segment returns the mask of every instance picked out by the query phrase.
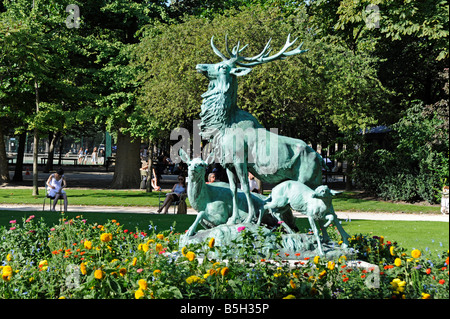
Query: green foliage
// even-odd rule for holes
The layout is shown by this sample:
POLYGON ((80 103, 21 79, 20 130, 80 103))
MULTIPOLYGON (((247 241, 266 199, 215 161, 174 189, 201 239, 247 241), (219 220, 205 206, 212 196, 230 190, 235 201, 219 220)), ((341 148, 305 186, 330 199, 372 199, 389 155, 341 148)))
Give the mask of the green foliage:
POLYGON ((393 126, 396 146, 393 150, 380 149, 373 152, 365 152, 357 166, 355 175, 357 180, 364 189, 386 199, 410 201, 426 200, 431 203, 439 202, 442 186, 448 182, 449 170, 448 154, 449 144, 448 137, 445 133, 445 128, 448 133, 448 127, 442 126, 444 119, 439 117, 437 113, 428 113, 421 102, 408 109, 404 117, 393 126))
POLYGON ((186 17, 181 24, 152 26, 147 29, 141 42, 136 48, 135 64, 145 67, 140 77, 139 103, 146 108, 152 130, 163 135, 179 125, 190 129, 190 124, 199 114, 201 102, 201 94, 206 91, 207 83, 203 77, 195 73, 195 64, 218 62, 208 43, 213 35, 220 50, 226 34, 230 43, 241 42, 249 45, 244 54, 250 56, 258 53, 271 37, 273 49, 281 48, 289 33, 298 38, 309 51, 300 58, 294 58, 255 67, 249 75, 239 78, 238 105, 253 114, 267 127, 280 127, 281 134, 312 139, 320 134, 327 135, 323 126, 342 129, 367 126, 376 122, 376 108, 371 106, 386 104, 386 92, 378 81, 372 65, 376 61, 367 55, 353 53, 338 44, 338 40, 333 38, 316 39, 308 26, 308 19, 302 6, 293 12, 285 13, 279 8, 252 7, 230 10, 223 15, 217 16, 211 21, 203 18, 186 17))

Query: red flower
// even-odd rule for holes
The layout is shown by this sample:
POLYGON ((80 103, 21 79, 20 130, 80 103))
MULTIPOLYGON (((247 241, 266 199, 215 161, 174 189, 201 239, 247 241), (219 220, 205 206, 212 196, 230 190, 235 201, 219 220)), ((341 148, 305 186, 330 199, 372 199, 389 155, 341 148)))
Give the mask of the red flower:
POLYGON ((439 284, 441 284, 441 285, 445 283, 445 281, 446 280, 443 279, 439 280, 439 284))
POLYGON ((429 267, 426 271, 426 274, 430 275, 429 274, 431 273, 431 269, 429 267))

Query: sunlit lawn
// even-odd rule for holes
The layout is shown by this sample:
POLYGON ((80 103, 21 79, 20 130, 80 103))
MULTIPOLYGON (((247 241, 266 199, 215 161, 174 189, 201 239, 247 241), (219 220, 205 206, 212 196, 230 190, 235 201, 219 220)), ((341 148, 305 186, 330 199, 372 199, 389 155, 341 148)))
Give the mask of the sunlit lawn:
MULTIPOLYGON (((91 189, 67 189, 70 205, 88 205, 111 206, 158 206, 159 198, 164 198, 165 194, 157 192, 148 192, 137 190, 113 190, 91 189)), ((439 206, 430 206, 388 202, 384 201, 370 200, 358 198, 354 193, 347 192, 336 196, 333 200, 333 204, 336 211, 353 211, 376 212, 433 213, 439 213, 439 206)), ((35 204, 42 205, 45 194, 45 191, 41 188, 39 196, 31 196, 31 189, 10 189, 0 189, 0 203, 11 204, 35 204)))
MULTIPOLYGON (((448 223, 442 222, 396 221, 352 220, 354 221, 342 221, 342 224, 346 231, 351 235, 363 234, 373 236, 384 236, 386 241, 398 242, 400 245, 411 250, 415 248, 423 250, 440 251, 447 250, 449 246, 449 228, 448 223)), ((108 220, 115 219, 123 225, 124 229, 146 231, 149 229, 149 225, 153 225, 162 230, 168 229, 175 224, 175 231, 182 233, 192 224, 196 216, 194 215, 172 215, 123 213, 69 212, 64 217, 68 219, 73 218, 78 215, 82 215, 91 223, 103 224, 108 220)), ((0 226, 8 227, 10 219, 19 221, 31 215, 35 215, 37 219, 43 217, 46 223, 50 226, 58 223, 61 213, 46 211, 27 212, 19 211, 0 211, 0 226)), ((310 229, 307 219, 303 218, 298 218, 297 223, 301 232, 306 232, 310 229)))

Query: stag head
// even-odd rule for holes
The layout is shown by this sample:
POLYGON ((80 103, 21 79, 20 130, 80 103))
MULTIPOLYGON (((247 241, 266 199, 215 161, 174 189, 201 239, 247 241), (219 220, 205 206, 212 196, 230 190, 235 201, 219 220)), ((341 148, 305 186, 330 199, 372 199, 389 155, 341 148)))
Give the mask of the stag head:
POLYGON ((286 52, 297 40, 297 38, 290 42, 290 34, 289 34, 286 42, 282 49, 277 53, 270 56, 272 50, 270 46, 271 39, 270 38, 263 50, 258 55, 251 57, 247 57, 240 55, 248 45, 240 48, 240 42, 230 50, 228 44, 227 35, 225 38, 225 44, 228 57, 217 49, 214 44, 214 35, 211 39, 211 46, 215 54, 222 58, 223 61, 215 64, 198 64, 196 68, 198 72, 203 74, 211 80, 219 79, 230 75, 235 76, 240 76, 248 74, 251 70, 251 67, 260 64, 267 63, 272 61, 285 59, 286 57, 306 52, 308 50, 301 50, 303 43, 300 44, 296 49, 286 52))

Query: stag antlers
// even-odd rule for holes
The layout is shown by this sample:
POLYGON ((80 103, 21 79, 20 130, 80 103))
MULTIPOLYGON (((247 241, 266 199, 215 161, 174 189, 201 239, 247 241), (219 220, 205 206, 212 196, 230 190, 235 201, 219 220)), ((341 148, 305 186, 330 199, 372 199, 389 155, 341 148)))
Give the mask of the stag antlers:
POLYGON ((297 38, 290 42, 290 34, 289 34, 286 42, 282 49, 277 53, 271 56, 269 56, 272 50, 270 47, 271 37, 262 51, 258 55, 251 57, 246 57, 238 55, 248 46, 248 44, 241 48, 240 47, 240 43, 239 41, 235 47, 230 51, 228 44, 227 36, 225 36, 225 40, 226 50, 230 58, 227 57, 216 48, 213 42, 214 36, 212 36, 211 41, 211 46, 214 52, 225 61, 234 64, 245 67, 258 65, 280 59, 285 59, 286 57, 306 52, 307 50, 301 50, 303 42, 295 49, 291 51, 287 52, 285 51, 288 49, 297 41, 297 38))

